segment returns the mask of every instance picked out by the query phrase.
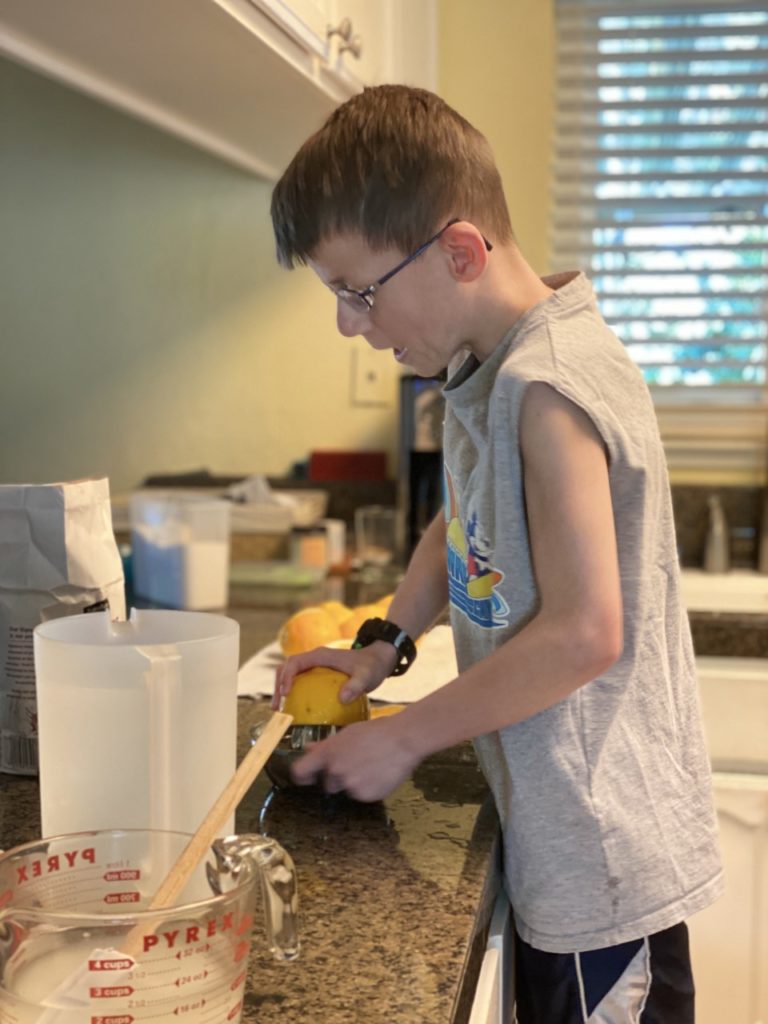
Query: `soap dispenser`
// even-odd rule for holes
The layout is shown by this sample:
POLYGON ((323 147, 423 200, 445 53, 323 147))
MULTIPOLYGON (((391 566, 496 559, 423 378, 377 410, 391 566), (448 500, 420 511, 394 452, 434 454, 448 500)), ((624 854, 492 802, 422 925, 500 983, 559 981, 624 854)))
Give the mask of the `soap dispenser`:
POLYGON ((705 571, 712 572, 725 572, 730 568, 729 536, 725 516, 720 498, 717 494, 712 494, 707 498, 709 509, 709 525, 705 545, 703 566, 705 571))

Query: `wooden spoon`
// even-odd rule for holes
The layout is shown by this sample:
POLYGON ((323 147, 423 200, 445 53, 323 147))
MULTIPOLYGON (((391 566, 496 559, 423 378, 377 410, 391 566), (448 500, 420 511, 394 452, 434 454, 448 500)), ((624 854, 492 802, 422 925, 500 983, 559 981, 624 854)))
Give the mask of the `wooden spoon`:
POLYGON ((274 712, 257 739, 200 826, 167 874, 148 906, 148 910, 162 909, 173 905, 221 829, 241 800, 292 722, 292 716, 281 712, 274 712))

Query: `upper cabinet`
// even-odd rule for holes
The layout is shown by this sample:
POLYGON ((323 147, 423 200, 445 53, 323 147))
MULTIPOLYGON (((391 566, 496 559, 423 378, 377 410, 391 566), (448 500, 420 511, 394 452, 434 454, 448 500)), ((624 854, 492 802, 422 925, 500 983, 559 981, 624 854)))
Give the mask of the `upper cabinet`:
POLYGON ((368 84, 399 81, 434 89, 437 76, 437 0, 91 0, 0 0, 0 52, 130 113, 267 179, 276 179, 302 141, 319 126, 334 107, 368 84))

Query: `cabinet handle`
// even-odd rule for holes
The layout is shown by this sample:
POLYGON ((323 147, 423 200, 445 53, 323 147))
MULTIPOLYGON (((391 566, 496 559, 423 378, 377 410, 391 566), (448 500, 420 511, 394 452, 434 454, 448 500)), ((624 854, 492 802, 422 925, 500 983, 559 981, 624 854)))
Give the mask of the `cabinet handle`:
POLYGON ((352 36, 352 24, 350 18, 344 17, 337 27, 328 26, 326 35, 327 41, 336 35, 340 36, 345 42, 349 42, 352 36))
POLYGON ((346 52, 350 52, 355 59, 360 59, 362 52, 363 45, 361 35, 356 35, 339 47, 338 53, 340 57, 346 52))

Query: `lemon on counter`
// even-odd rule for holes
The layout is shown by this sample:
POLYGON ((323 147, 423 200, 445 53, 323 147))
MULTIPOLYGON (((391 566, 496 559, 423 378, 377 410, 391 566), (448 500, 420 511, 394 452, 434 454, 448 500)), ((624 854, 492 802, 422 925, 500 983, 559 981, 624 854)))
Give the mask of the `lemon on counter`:
POLYGON ((360 627, 366 619, 381 617, 381 608, 374 604, 367 604, 354 607, 349 616, 343 620, 340 626, 341 636, 345 638, 355 638, 360 627))
POLYGON ((407 705, 403 704, 389 704, 385 705, 380 705, 371 708, 370 715, 371 719, 376 719, 381 717, 385 717, 396 714, 404 710, 407 705))
POLYGON ((328 613, 338 626, 351 614, 352 610, 349 606, 339 601, 331 600, 323 602, 318 606, 328 613))
POLYGON ((284 699, 282 709, 286 713, 292 715, 296 725, 330 725, 339 727, 370 718, 370 708, 367 695, 363 694, 348 704, 342 704, 339 698, 339 691, 349 678, 346 674, 326 667, 315 667, 296 676, 289 692, 284 699))
POLYGON ((287 656, 298 654, 325 645, 341 636, 339 627, 327 610, 317 606, 313 606, 298 611, 288 618, 279 631, 277 638, 283 652, 287 656))

